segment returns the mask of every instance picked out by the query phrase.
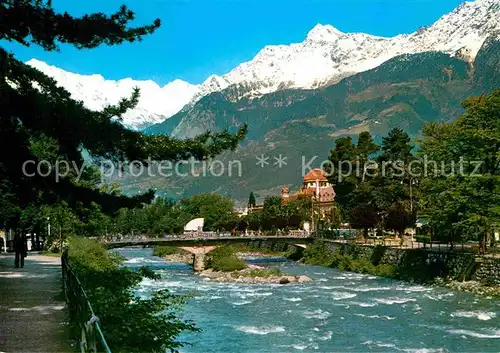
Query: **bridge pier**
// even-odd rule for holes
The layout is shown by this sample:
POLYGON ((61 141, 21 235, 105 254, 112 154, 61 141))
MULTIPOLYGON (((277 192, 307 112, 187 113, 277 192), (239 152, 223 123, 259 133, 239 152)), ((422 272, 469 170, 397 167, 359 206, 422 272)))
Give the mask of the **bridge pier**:
POLYGON ((193 258, 193 268, 195 272, 201 272, 201 271, 205 270, 205 253, 194 253, 193 258))

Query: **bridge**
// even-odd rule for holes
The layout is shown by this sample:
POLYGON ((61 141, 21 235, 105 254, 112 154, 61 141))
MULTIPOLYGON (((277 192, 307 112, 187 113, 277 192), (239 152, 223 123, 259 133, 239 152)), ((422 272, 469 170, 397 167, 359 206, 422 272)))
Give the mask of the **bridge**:
POLYGON ((102 238, 95 239, 103 243, 109 249, 128 247, 148 247, 160 245, 166 245, 176 247, 192 254, 193 254, 193 268, 196 272, 204 270, 205 256, 207 254, 216 248, 223 245, 238 244, 247 244, 253 241, 269 241, 289 244, 299 248, 306 248, 309 243, 311 243, 313 238, 310 233, 302 232, 288 233, 281 235, 245 235, 237 236, 225 234, 208 233, 180 235, 170 235, 159 238, 154 238, 142 236, 136 237, 115 237, 110 239, 102 238))

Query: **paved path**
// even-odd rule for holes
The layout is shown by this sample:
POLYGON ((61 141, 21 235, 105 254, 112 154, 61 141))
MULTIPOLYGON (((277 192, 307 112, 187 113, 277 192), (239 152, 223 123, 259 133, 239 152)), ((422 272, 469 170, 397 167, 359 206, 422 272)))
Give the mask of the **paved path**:
POLYGON ((32 254, 27 256, 24 268, 14 269, 14 256, 1 254, 0 259, 0 352, 18 352, 29 353, 34 352, 63 353, 76 351, 69 343, 67 331, 67 320, 61 288, 61 274, 60 259, 56 257, 49 257, 32 254))

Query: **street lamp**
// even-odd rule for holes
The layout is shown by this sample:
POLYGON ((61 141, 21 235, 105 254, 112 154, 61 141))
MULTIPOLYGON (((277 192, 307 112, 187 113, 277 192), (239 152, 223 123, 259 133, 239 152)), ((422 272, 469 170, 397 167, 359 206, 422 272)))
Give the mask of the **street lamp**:
POLYGON ((50 217, 47 217, 47 223, 48 221, 47 230, 47 237, 50 238, 50 233, 51 229, 50 222, 50 217))

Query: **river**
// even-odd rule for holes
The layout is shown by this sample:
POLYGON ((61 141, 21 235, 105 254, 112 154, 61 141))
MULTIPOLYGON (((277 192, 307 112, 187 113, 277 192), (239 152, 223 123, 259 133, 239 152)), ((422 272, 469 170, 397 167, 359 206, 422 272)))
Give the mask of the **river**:
POLYGON ((168 265, 160 258, 152 256, 151 249, 121 249, 120 253, 126 257, 129 265, 150 264, 163 276, 159 281, 144 280, 137 291, 144 295, 161 288, 167 288, 177 294, 189 294, 193 296, 180 314, 184 318, 194 320, 203 332, 183 335, 180 339, 192 343, 180 352, 274 352, 476 352, 500 352, 500 302, 466 293, 452 291, 442 288, 415 285, 368 275, 355 274, 334 269, 306 265, 290 262, 269 264, 280 267, 284 273, 309 276, 314 280, 311 284, 265 285, 214 283, 198 276, 186 265, 168 265))

